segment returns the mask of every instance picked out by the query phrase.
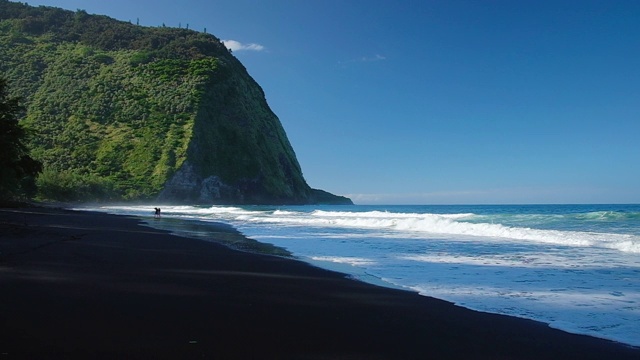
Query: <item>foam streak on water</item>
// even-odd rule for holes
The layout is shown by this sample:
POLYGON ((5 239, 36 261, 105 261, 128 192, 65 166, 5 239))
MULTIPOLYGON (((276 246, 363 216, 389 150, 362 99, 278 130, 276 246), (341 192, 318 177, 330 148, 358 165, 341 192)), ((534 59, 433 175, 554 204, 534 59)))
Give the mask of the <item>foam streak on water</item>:
MULTIPOLYGON (((473 309, 534 319, 571 332, 587 334, 640 346, 640 205, 549 205, 545 206, 377 206, 317 207, 306 206, 288 207, 227 207, 163 206, 163 222, 172 219, 225 222, 231 224, 248 237, 286 249, 298 257, 318 265, 348 273, 357 278, 376 283, 382 282, 453 302, 473 309)), ((152 218, 152 206, 121 207, 102 207, 97 210, 152 218)))

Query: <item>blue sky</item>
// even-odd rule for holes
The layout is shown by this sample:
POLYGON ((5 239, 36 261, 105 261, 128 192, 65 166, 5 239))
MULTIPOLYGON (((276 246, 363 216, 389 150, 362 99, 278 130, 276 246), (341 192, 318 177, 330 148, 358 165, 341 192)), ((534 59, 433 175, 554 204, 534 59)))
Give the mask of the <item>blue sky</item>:
POLYGON ((350 197, 358 204, 492 204, 515 203, 640 203, 640 1, 543 1, 519 1, 285 0, 256 1, 240 0, 146 0, 126 1, 36 0, 28 4, 84 10, 147 26, 180 26, 211 33, 224 40, 266 92, 267 101, 284 126, 310 186, 350 197))

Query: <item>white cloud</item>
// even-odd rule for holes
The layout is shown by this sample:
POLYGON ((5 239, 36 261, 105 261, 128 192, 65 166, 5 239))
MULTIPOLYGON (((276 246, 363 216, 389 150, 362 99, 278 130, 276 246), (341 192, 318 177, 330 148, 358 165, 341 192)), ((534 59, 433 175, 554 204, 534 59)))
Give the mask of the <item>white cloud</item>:
POLYGON ((386 57, 378 54, 374 55, 376 56, 361 57, 360 61, 365 62, 379 61, 386 60, 386 57))
POLYGON ((346 194, 354 203, 359 205, 370 204, 384 204, 382 205, 397 204, 407 205, 416 204, 454 204, 476 203, 484 199, 489 193, 485 191, 466 191, 448 191, 424 193, 388 193, 366 194, 346 194))
POLYGON ((574 187, 553 186, 549 187, 523 187, 465 190, 440 191, 419 193, 397 193, 341 194, 351 199, 357 205, 373 204, 386 205, 399 204, 403 205, 448 204, 564 204, 595 203, 630 203, 628 196, 622 196, 613 190, 593 187, 574 187))
POLYGON ((232 51, 262 51, 266 48, 262 45, 254 43, 244 44, 240 42, 233 40, 222 40, 226 47, 232 51))
POLYGON ((384 55, 376 54, 372 56, 365 56, 358 58, 351 59, 346 61, 339 61, 339 64, 345 66, 349 64, 373 62, 384 61, 387 59, 384 55))

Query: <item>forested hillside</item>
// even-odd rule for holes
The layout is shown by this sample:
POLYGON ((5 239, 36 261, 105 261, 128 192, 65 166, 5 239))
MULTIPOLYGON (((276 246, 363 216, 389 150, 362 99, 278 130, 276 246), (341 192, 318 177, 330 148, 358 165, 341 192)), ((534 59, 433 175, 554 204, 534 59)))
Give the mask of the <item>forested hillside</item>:
POLYGON ((185 29, 144 27, 80 11, 73 12, 49 7, 33 7, 23 4, 0 0, 0 73, 7 78, 13 94, 22 97, 27 109, 23 124, 37 133, 31 142, 32 156, 44 164, 44 170, 38 181, 41 197, 65 200, 146 200, 158 197, 172 201, 218 203, 309 203, 331 198, 309 188, 281 124, 269 108, 261 89, 215 35, 185 29))

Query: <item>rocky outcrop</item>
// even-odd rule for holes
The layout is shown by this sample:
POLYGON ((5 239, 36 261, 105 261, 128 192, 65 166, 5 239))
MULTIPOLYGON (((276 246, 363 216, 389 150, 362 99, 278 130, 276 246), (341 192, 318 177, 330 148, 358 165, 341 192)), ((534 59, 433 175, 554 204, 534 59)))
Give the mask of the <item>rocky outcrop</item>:
POLYGON ((162 202, 178 202, 202 204, 232 203, 243 200, 243 196, 239 189, 237 189, 223 183, 219 177, 214 175, 204 178, 194 170, 193 166, 186 161, 181 168, 165 185, 157 199, 162 202))
POLYGON ((335 195, 319 189, 310 189, 308 196, 293 201, 289 198, 266 198, 261 190, 260 180, 246 181, 239 186, 231 186, 225 183, 217 176, 213 175, 204 177, 198 173, 191 164, 185 163, 179 171, 165 184, 164 188, 158 197, 158 201, 165 202, 192 204, 318 204, 349 205, 353 204, 349 198, 335 195))

